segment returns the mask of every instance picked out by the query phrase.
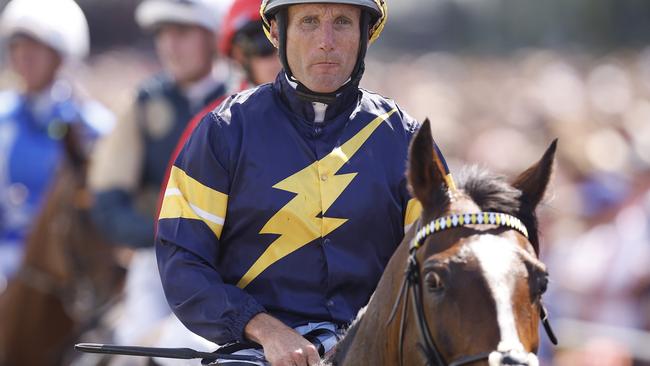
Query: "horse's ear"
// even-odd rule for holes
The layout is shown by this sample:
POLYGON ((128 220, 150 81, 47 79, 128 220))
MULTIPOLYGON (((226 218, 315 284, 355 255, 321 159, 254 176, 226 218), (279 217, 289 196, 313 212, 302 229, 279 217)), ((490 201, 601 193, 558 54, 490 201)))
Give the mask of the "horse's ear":
POLYGON ((536 163, 518 176, 512 186, 522 191, 522 195, 521 200, 527 204, 533 211, 543 198, 552 174, 555 154, 557 146, 557 138, 549 146, 541 159, 536 163))
POLYGON ((433 206, 433 195, 440 190, 444 183, 442 174, 438 168, 439 163, 435 161, 439 159, 438 155, 434 152, 434 142, 431 131, 430 123, 427 118, 416 133, 411 142, 409 152, 408 180, 411 193, 425 208, 433 206))

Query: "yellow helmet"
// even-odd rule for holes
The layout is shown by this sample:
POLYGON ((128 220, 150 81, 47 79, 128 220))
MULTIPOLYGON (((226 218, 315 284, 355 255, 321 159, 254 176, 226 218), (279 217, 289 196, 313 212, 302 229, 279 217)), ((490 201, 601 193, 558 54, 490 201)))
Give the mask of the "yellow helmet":
POLYGON ((292 5, 298 4, 321 3, 343 4, 360 6, 371 15, 369 38, 370 43, 374 42, 379 36, 383 29, 386 22, 388 9, 385 0, 263 0, 259 11, 263 21, 263 27, 267 36, 271 41, 270 32, 270 26, 271 20, 280 9, 292 5))

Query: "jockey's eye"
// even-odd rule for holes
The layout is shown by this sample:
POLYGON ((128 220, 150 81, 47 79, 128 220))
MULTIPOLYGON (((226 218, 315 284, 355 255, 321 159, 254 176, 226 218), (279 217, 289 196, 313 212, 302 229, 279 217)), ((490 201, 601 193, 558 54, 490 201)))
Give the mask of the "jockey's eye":
POLYGON ((424 282, 426 287, 429 292, 440 292, 445 289, 440 276, 440 275, 433 271, 429 271, 425 276, 425 282, 424 282))

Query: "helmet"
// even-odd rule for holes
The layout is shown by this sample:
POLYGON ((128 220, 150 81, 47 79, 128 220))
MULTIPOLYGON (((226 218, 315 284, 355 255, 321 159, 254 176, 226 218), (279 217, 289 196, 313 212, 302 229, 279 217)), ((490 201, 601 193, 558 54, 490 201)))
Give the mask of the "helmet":
POLYGON ((231 55, 233 43, 237 32, 244 31, 250 26, 258 26, 259 32, 262 32, 260 10, 261 0, 235 0, 232 4, 229 11, 224 20, 223 26, 221 28, 219 44, 220 50, 223 55, 231 55))
POLYGON ((226 11, 231 1, 229 0, 145 0, 136 7, 135 17, 138 25, 145 29, 152 29, 164 22, 196 25, 205 28, 212 32, 216 32, 219 28, 223 15, 226 11))
POLYGON ((260 10, 264 25, 264 30, 267 36, 270 40, 270 24, 271 20, 280 9, 288 6, 297 4, 322 3, 343 4, 360 6, 370 14, 371 20, 369 24, 370 28, 370 33, 369 42, 372 43, 378 38, 383 29, 387 19, 387 6, 385 0, 263 0, 260 10))
POLYGON ((87 21, 81 9, 73 0, 13 0, 8 3, 0 19, 2 36, 10 37, 18 33, 23 33, 47 45, 55 50, 65 59, 81 59, 88 55, 90 41, 87 21))

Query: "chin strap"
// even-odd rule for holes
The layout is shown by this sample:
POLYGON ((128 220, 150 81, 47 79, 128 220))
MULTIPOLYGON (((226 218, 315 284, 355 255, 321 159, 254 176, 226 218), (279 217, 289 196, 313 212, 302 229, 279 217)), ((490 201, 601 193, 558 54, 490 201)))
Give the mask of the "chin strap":
POLYGON ((292 81, 297 83, 296 91, 296 95, 302 100, 309 102, 316 102, 326 104, 328 105, 334 103, 336 99, 337 93, 340 89, 333 93, 317 93, 310 90, 301 83, 295 79, 292 79, 292 81))

